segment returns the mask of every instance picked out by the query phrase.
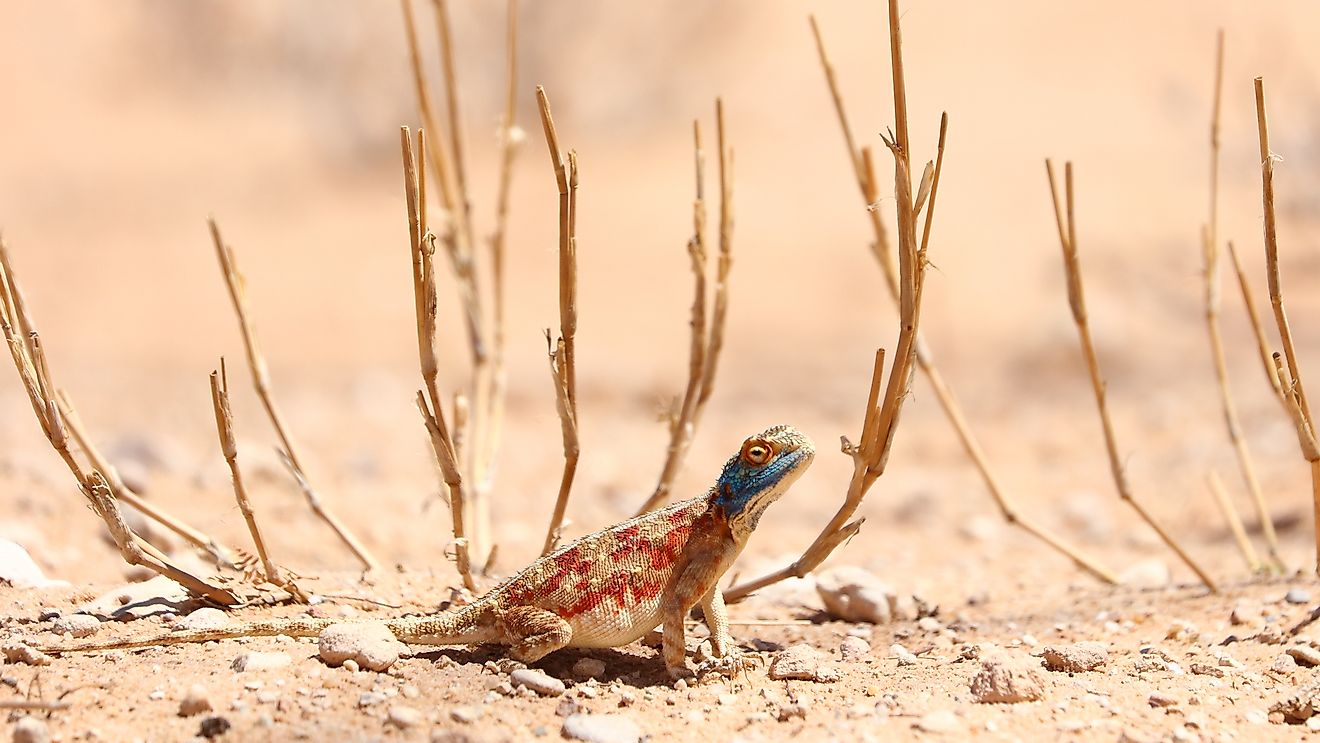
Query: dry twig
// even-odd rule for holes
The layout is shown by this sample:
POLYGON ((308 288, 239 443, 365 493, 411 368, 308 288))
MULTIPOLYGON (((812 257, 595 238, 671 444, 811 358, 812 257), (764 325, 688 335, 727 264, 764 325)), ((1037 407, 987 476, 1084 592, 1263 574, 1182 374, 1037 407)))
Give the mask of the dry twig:
POLYGON ((88 471, 77 461, 69 447, 67 430, 40 337, 35 330, 16 282, 5 244, 0 240, 0 326, 19 375, 39 423, 49 443, 69 469, 94 511, 105 523, 125 562, 131 565, 140 565, 178 582, 188 590, 225 606, 241 604, 241 599, 231 590, 211 584, 177 567, 157 549, 135 534, 127 525, 105 478, 95 469, 88 471), (20 328, 27 328, 26 334, 21 334, 20 328))
POLYGON ((1277 227, 1275 213, 1273 179, 1274 165, 1277 158, 1269 149, 1268 127, 1262 77, 1254 80, 1259 146, 1262 174, 1262 197, 1264 217, 1264 239, 1268 284, 1271 303, 1284 354, 1273 353, 1273 362, 1288 411, 1295 427, 1303 457, 1309 461, 1311 470, 1317 563, 1316 570, 1320 575, 1320 451, 1310 407, 1304 388, 1293 338, 1283 299, 1278 257, 1277 227))
POLYGON ((1074 209, 1072 163, 1065 163, 1066 212, 1060 201, 1052 161, 1045 160, 1064 261, 1067 284, 1067 293, 1073 319, 1077 328, 1084 358, 1087 366, 1101 421, 1110 468, 1119 495, 1196 574, 1211 592, 1218 592, 1215 583, 1199 565, 1132 495, 1122 464, 1106 401, 1106 391, 1089 327, 1077 249, 1074 209))
POLYGON ((1255 571, 1261 569, 1261 562, 1247 535, 1239 515, 1223 485, 1217 473, 1212 469, 1207 478, 1208 486, 1234 538, 1240 552, 1250 571, 1255 571))
POLYGON ((66 428, 90 462, 93 469, 102 473, 116 501, 126 503, 173 532, 192 545, 209 553, 218 563, 231 567, 238 567, 239 558, 233 549, 220 543, 214 538, 194 528, 165 511, 156 504, 138 496, 121 479, 116 468, 108 461, 91 440, 66 390, 61 389, 57 391, 58 407, 66 428))
POLYGON ((508 0, 506 32, 507 76, 505 107, 500 130, 500 164, 495 212, 495 227, 490 239, 490 254, 492 297, 491 360, 489 407, 484 439, 478 442, 477 472, 491 472, 502 429, 507 388, 507 373, 505 367, 505 277, 504 268, 510 195, 514 160, 519 150, 524 133, 515 124, 516 108, 518 17, 517 0, 508 0))
MULTIPOLYGON (((1033 521, 1022 515, 991 469, 986 454, 972 432, 960 405, 936 364, 925 338, 918 334, 916 341, 916 361, 932 387, 945 415, 954 429, 967 455, 974 465, 1005 520, 1020 527, 1070 559, 1080 568, 1107 583, 1117 583, 1117 577, 1113 572, 1033 521)), ((841 91, 816 21, 813 15, 809 19, 818 53, 861 195, 866 206, 873 234, 872 250, 882 269, 891 298, 897 303, 900 295, 898 273, 880 209, 873 208, 879 197, 878 183, 869 147, 858 150, 845 110, 841 91)), ((933 207, 927 210, 921 245, 924 252, 929 236, 929 226, 933 213, 933 207)), ((946 122, 941 120, 941 140, 946 122)))
MULTIPOLYGON (((306 472, 293 444, 287 427, 273 397, 267 364, 257 341, 255 328, 248 311, 244 280, 236 264, 233 248, 223 241, 216 220, 212 218, 208 222, 215 250, 231 301, 238 320, 248 365, 255 390, 295 473, 295 480, 307 482, 306 472)), ((379 563, 338 517, 327 509, 319 498, 305 497, 314 514, 323 521, 350 550, 366 570, 371 571, 379 568, 379 563)), ((307 496, 312 492, 309 488, 302 488, 302 492, 307 496)))
POLYGON ((668 417, 670 439, 656 489, 639 510, 640 514, 657 508, 669 499, 673 484, 691 447, 706 404, 712 394, 719 356, 723 346, 728 307, 728 277, 732 263, 732 153, 726 144, 722 100, 716 99, 717 143, 719 150, 720 205, 718 258, 712 312, 707 321, 707 253, 706 232, 707 219, 704 173, 704 153, 698 122, 693 123, 696 196, 693 203, 693 234, 687 244, 694 284, 690 324, 691 330, 688 380, 682 397, 668 417))
POLYGON ((437 301, 433 257, 435 249, 434 238, 427 227, 425 208, 425 182, 426 140, 424 130, 417 133, 419 151, 415 157, 410 130, 401 126, 401 141, 413 276, 420 367, 425 391, 417 391, 416 402, 431 440, 433 452, 447 488, 453 526, 456 566, 466 588, 475 592, 476 585, 471 572, 468 541, 464 519, 464 486, 438 388, 438 369, 435 349, 437 301))
POLYGON ((284 575, 270 558, 253 509, 245 488, 237 459, 237 445, 233 427, 233 419, 228 391, 227 372, 224 359, 222 356, 219 371, 212 371, 210 375, 210 387, 218 437, 222 454, 231 472, 232 483, 237 503, 251 534, 261 565, 265 582, 285 589, 300 602, 306 602, 308 597, 288 576, 284 575))
POLYGON ((1204 279, 1205 314, 1215 372, 1219 387, 1228 435, 1235 452, 1245 485, 1252 500, 1262 527, 1270 560, 1276 570, 1284 569, 1274 525, 1257 478, 1253 459, 1242 431, 1235 402, 1232 396, 1219 320, 1220 303, 1218 229, 1218 196, 1220 152, 1220 119, 1223 66, 1223 30, 1217 36, 1214 90, 1210 132, 1210 182, 1209 219, 1203 230, 1204 279))
MULTIPOLYGON (((844 437, 841 450, 852 458, 854 469, 843 504, 816 539, 794 563, 770 574, 735 586, 724 593, 726 601, 736 601, 761 588, 791 577, 803 577, 816 568, 841 544, 859 531, 864 519, 851 520, 869 489, 885 470, 903 404, 907 397, 915 367, 916 343, 925 270, 924 237, 918 240, 917 223, 921 203, 934 197, 938 187, 937 167, 929 162, 916 198, 912 194, 906 99, 897 0, 889 0, 890 41, 897 136, 884 139, 895 160, 895 189, 899 247, 898 263, 900 322, 897 349, 883 395, 881 391, 885 353, 877 350, 859 444, 855 446, 844 437)), ((936 160, 942 160, 944 142, 942 135, 936 160)))
MULTIPOLYGON (((561 151, 547 95, 542 87, 537 86, 536 93, 541 120, 559 195, 558 202, 559 230, 558 235, 560 336, 549 349, 550 364, 556 395, 556 407, 560 420, 565 462, 558 494, 543 546, 543 554, 551 553, 558 541, 580 454, 577 423, 575 345, 577 318, 576 205, 578 180, 576 152, 569 151, 566 159, 561 151)), ((546 338, 550 345, 550 334, 547 329, 546 338)))

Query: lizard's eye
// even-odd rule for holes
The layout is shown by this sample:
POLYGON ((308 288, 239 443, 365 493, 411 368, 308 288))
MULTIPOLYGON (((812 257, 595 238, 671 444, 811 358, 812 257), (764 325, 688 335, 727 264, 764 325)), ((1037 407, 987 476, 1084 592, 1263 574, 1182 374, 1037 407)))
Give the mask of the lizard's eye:
POLYGON ((746 443, 742 453, 742 459, 747 463, 754 466, 760 466, 765 464, 770 460, 774 453, 772 447, 768 443, 757 440, 746 443))

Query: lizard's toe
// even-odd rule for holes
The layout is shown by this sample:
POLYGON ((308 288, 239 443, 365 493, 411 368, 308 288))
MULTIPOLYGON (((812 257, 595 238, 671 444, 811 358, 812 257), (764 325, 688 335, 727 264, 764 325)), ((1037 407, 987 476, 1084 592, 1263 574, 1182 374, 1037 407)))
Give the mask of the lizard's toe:
POLYGON ((700 662, 697 666, 696 674, 699 679, 711 674, 728 677, 760 667, 760 656, 753 654, 745 654, 737 650, 732 650, 725 655, 700 662))

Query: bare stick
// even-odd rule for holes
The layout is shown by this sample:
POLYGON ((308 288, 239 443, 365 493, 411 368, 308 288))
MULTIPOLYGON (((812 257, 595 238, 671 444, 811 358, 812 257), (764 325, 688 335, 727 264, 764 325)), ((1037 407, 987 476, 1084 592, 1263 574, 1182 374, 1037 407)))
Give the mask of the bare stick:
POLYGON ((650 511, 667 501, 672 491, 673 481, 681 470, 707 403, 712 394, 720 354, 723 347, 728 310, 728 278, 732 264, 732 152, 726 143, 722 100, 716 99, 716 110, 720 197, 718 257, 713 295, 713 309, 707 322, 707 245, 705 236, 707 220, 704 178, 704 152, 698 123, 694 121, 694 152, 696 195, 693 205, 693 234, 687 245, 693 277, 693 300, 690 323, 689 375, 684 393, 669 417, 669 442, 663 467, 655 490, 639 510, 638 514, 650 511))
POLYGON ((706 216, 704 176, 704 157, 699 124, 694 121, 693 130, 696 194, 693 204, 693 234, 687 243, 693 280, 693 300, 691 308, 688 380, 681 401, 669 418, 669 442, 663 467, 655 490, 639 510, 638 514, 647 512, 664 503, 669 497, 673 481, 681 467, 695 431, 698 401, 702 393, 702 385, 707 358, 707 287, 706 216))
POLYGON ((1262 195, 1264 218, 1264 238, 1268 284, 1271 303, 1283 348, 1283 359, 1276 353, 1274 359, 1277 374, 1286 402, 1286 407, 1294 422, 1302 454, 1310 463, 1312 479, 1313 512, 1317 563, 1316 572, 1320 576, 1320 446, 1298 363, 1295 346, 1282 295, 1282 286, 1278 257, 1277 229, 1274 202, 1273 171, 1276 158, 1269 148, 1268 126, 1262 77, 1254 80, 1259 146, 1262 174, 1262 195))
POLYGON ((789 577, 802 577, 816 568, 841 544, 860 530, 863 519, 851 520, 870 487, 884 473, 903 404, 908 396, 914 369, 921 302, 921 289, 925 274, 916 228, 917 208, 911 188, 910 154, 907 148, 906 94, 902 66, 897 0, 889 0, 891 58, 894 68, 893 84, 898 136, 884 139, 894 158, 899 264, 899 334, 888 382, 881 397, 884 353, 877 352, 863 420, 861 441, 856 447, 844 437, 842 451, 853 459, 854 469, 843 504, 808 549, 789 566, 762 577, 733 587, 724 593, 726 601, 737 601, 756 590, 789 577))
POLYGON ((471 226, 471 207, 464 160, 461 130, 461 120, 447 2, 446 0, 434 0, 437 26, 448 115, 450 150, 454 167, 456 205, 465 242, 469 250, 474 243, 471 226))
POLYGON ((210 375, 210 386, 218 437, 222 454, 230 470, 236 501, 248 527, 261 562, 265 581, 273 585, 296 589, 289 591, 296 596, 301 595, 300 601, 307 597, 284 577, 270 557, 245 488, 237 459, 237 447, 233 427, 233 420, 228 393, 227 372, 222 356, 219 371, 212 371, 210 375))
POLYGON ((115 499, 129 505, 176 534, 192 545, 209 553, 219 562, 231 567, 237 567, 238 560, 233 549, 222 544, 212 537, 196 529, 165 511, 155 504, 140 497, 125 485, 114 466, 108 461, 91 440, 67 392, 61 388, 57 393, 58 407, 66 428, 91 463, 92 468, 102 473, 115 499))
MULTIPOLYGON (((917 363, 932 387, 943 411, 1005 520, 1024 529, 1070 559, 1079 567, 1104 582, 1114 584, 1118 582, 1117 576, 1107 568, 1022 515, 991 469, 987 456, 972 432, 969 424, 952 390, 935 363, 929 346, 922 336, 918 335, 916 346, 917 363)), ((863 202, 868 205, 867 213, 873 234, 872 250, 881 268, 892 299, 897 303, 899 298, 898 272, 880 210, 874 207, 879 196, 873 161, 869 148, 859 150, 855 144, 834 69, 830 61, 815 18, 811 16, 810 21, 820 59, 863 202)), ((929 238, 929 224, 933 211, 934 192, 926 212, 926 225, 922 237, 922 250, 924 254, 929 238)), ((941 145, 934 178, 937 184, 943 149, 941 145)), ((941 117, 941 142, 947 126, 947 117, 941 117)))
POLYGON ((732 265, 733 199, 733 153, 731 147, 727 145, 723 104, 721 99, 716 98, 717 145, 719 152, 718 173, 720 192, 719 239, 712 313, 700 393, 694 419, 699 420, 712 393, 718 364, 724 341, 724 333, 728 310, 728 279, 732 265))
MULTIPOLYGON (((248 311, 243 278, 236 264, 233 248, 223 241, 216 220, 212 218, 208 222, 215 250, 231 301, 238 320, 246 357, 255 390, 284 450, 295 468, 307 479, 303 465, 298 456, 287 427, 273 397, 267 365, 256 338, 255 328, 248 311)), ((319 501, 315 503, 309 500, 308 504, 315 515, 323 521, 350 550, 366 570, 374 570, 380 565, 372 554, 366 550, 360 540, 349 533, 346 526, 319 501)))
MULTIPOLYGON (((556 395, 556 407, 561 423, 561 432, 565 462, 558 494, 543 546, 543 554, 551 553, 558 542, 580 455, 577 424, 575 348, 577 318, 576 195, 578 181, 576 152, 569 151, 566 163, 560 148, 549 101, 544 89, 538 85, 536 92, 541 121, 559 194, 558 206, 559 224, 559 298, 560 336, 549 349, 550 364, 556 395)), ((551 337, 547 330, 546 338, 549 346, 551 337)))
POLYGON ((1235 452, 1245 485, 1252 500, 1262 527, 1270 560, 1276 569, 1284 569, 1274 525, 1257 478, 1253 459, 1246 440, 1243 436, 1236 406, 1232 396, 1219 320, 1220 304, 1218 228, 1218 206, 1220 147, 1220 122, 1223 70, 1224 37, 1222 28, 1217 35, 1214 89, 1210 131, 1210 173, 1209 220, 1203 231, 1205 317, 1209 334, 1212 357, 1229 438, 1235 452))
POLYGON ((1262 567, 1260 560, 1256 552, 1247 536, 1240 517, 1215 470, 1211 470, 1207 478, 1208 486, 1234 538, 1239 550, 1249 570, 1254 572, 1262 567))
POLYGON ((17 327, 20 323, 32 328, 4 243, 0 239, 0 327, 37 419, 48 441, 75 478, 81 492, 105 524, 123 559, 130 565, 140 565, 176 581, 190 591, 225 606, 234 606, 243 602, 234 592, 208 583, 174 565, 157 549, 137 535, 128 527, 104 477, 95 470, 87 472, 69 449, 67 432, 57 399, 49 368, 39 335, 34 331, 20 337, 17 327))
POLYGON ((505 109, 500 130, 500 165, 496 203, 495 227, 490 240, 492 299, 493 307, 491 329, 491 361, 489 406, 484 438, 480 443, 477 465, 478 472, 489 472, 495 457, 502 429, 507 383, 504 354, 505 348, 505 277, 504 268, 510 195, 514 159, 519 150, 523 135, 516 123, 518 0, 509 0, 507 6, 507 59, 508 77, 506 89, 505 109))
MULTIPOLYGON (((568 390, 564 351, 565 345, 564 340, 561 336, 549 351, 549 357, 556 398, 556 409, 560 419, 565 461, 558 494, 543 548, 542 554, 548 554, 556 548, 560 540, 566 508, 580 453, 575 413, 571 406, 568 390)), ((546 336, 548 346, 550 343, 550 335, 547 331, 546 336)))
POLYGON ((437 302, 433 258, 435 248, 433 237, 425 230, 423 197, 424 172, 418 172, 425 160, 425 137, 422 131, 418 132, 420 156, 414 156, 411 134, 407 127, 402 127, 400 132, 412 263, 416 321, 420 366, 425 392, 418 391, 416 402, 431 440, 433 452, 448 490, 455 545, 456 566, 466 588, 475 592, 476 585, 471 573, 469 546, 464 523, 464 487, 438 388, 438 368, 435 351, 436 313, 437 302))
POLYGON ((1077 329, 1084 358, 1087 365, 1101 421, 1111 472, 1119 495, 1196 574, 1211 592, 1218 592, 1215 583, 1178 543, 1132 495, 1122 464, 1106 401, 1105 383, 1101 374, 1086 311, 1081 272, 1076 245, 1076 227, 1074 215, 1073 183, 1071 162, 1065 164, 1066 211, 1061 205, 1052 162, 1045 160, 1064 260, 1070 308, 1077 329))
POLYGON ((1272 354, 1254 298, 1254 294, 1233 243, 1230 239, 1226 244, 1237 278, 1242 298, 1257 344, 1259 355, 1266 378, 1276 397, 1286 410, 1288 406, 1271 358, 1272 354))
MULTIPOLYGON (((411 68, 423 126, 427 131, 438 132, 442 129, 435 118, 423 71, 414 15, 411 0, 401 0, 405 27, 405 33, 408 44, 411 68)), ((435 176, 441 187, 441 202, 448 213, 454 210, 454 189, 448 161, 446 160, 443 147, 433 147, 428 153, 435 171, 435 176)))

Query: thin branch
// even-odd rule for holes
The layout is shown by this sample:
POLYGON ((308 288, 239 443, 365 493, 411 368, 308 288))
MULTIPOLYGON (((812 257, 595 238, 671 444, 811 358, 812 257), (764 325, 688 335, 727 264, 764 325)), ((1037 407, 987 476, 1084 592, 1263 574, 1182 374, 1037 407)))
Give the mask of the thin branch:
POLYGON ((1242 431, 1228 376, 1226 357, 1219 321, 1220 299, 1218 218, 1220 147, 1220 120, 1223 74, 1224 36, 1222 28, 1217 35, 1213 100, 1210 128, 1210 183, 1208 222, 1203 231, 1205 317, 1208 331, 1212 357, 1227 429, 1244 481, 1262 527, 1270 560, 1276 569, 1284 569, 1274 525, 1255 471, 1254 461, 1242 431))
POLYGON ((1271 303, 1283 348, 1282 363, 1278 354, 1274 355, 1277 376, 1286 401, 1286 407, 1294 422, 1303 456, 1310 462, 1316 551, 1316 572, 1320 576, 1320 453, 1315 426, 1299 367, 1297 354, 1282 295, 1282 284, 1279 266, 1277 232, 1274 199, 1273 174, 1276 157, 1269 149, 1268 126, 1263 85, 1263 79, 1258 77, 1254 82, 1262 181, 1262 197, 1264 217, 1264 238, 1268 284, 1271 303))
MULTIPOLYGON (((919 333, 916 343, 917 363, 932 387, 940 406, 1006 522, 1019 526, 1071 560, 1080 568, 1110 585, 1119 582, 1115 573, 1020 514, 1010 494, 1005 491, 990 466, 987 456, 975 437, 956 397, 940 371, 924 338, 919 333)), ((878 199, 874 162, 869 148, 857 150, 833 66, 830 62, 815 18, 811 16, 810 21, 819 56, 859 189, 873 233, 872 250, 882 270, 891 297, 897 305, 899 298, 898 274, 886 229, 879 209, 874 207, 878 199)), ((921 242, 923 256, 928 244, 935 195, 932 191, 921 242)), ((932 183, 937 183, 944 149, 940 144, 932 183)), ((941 144, 945 135, 948 120, 946 115, 941 117, 941 144)))
POLYGON ((693 203, 693 233, 686 244, 693 278, 693 298, 691 308, 688 377, 681 401, 669 418, 669 441, 664 462, 656 488, 639 510, 639 514, 652 510, 668 500, 674 480, 682 465, 695 433, 698 402, 701 397, 708 352, 707 294, 706 206, 705 201, 705 156, 698 122, 693 121, 693 132, 695 180, 695 197, 693 203))
POLYGON ((916 344, 925 271, 916 230, 917 212, 911 188, 910 154, 907 143, 906 93, 901 55, 901 38, 897 0, 889 0, 891 54, 894 68, 893 85, 898 137, 884 139, 895 160, 895 182, 899 253, 899 330, 893 364, 882 398, 880 393, 884 354, 877 351, 863 424, 863 436, 859 445, 854 446, 844 437, 841 450, 853 459, 854 470, 842 505, 816 539, 797 560, 783 569, 734 587, 724 593, 726 601, 737 601, 756 590, 789 577, 802 577, 814 570, 841 544, 859 531, 864 519, 851 520, 870 487, 885 471, 903 404, 907 398, 915 366, 916 344))
POLYGON ((1247 536, 1240 517, 1217 473, 1212 469, 1207 477, 1208 486, 1234 538, 1240 552, 1249 570, 1253 572, 1260 570, 1262 565, 1256 552, 1247 536))
POLYGON ((452 42, 447 0, 434 0, 435 11, 447 107, 450 144, 456 190, 455 194, 456 200, 455 207, 471 261, 471 247, 474 243, 471 225, 471 206, 464 159, 464 150, 461 132, 461 114, 459 104, 452 42))
MULTIPOLYGON (((248 310, 244 279, 237 266, 233 248, 224 242, 215 219, 211 218, 208 222, 219 265, 239 324, 248 366, 255 391, 279 439, 282 449, 288 454, 290 461, 306 480, 305 468, 298 456, 287 427, 273 397, 267 365, 257 340, 255 328, 248 310)), ((343 523, 326 509, 323 504, 307 502, 316 516, 329 526, 360 562, 365 570, 374 570, 380 565, 372 554, 365 550, 361 542, 349 533, 343 523)))
POLYGON ((437 302, 433 258, 435 248, 433 236, 426 229, 424 203, 425 136, 423 131, 418 131, 418 147, 421 152, 415 157, 410 130, 402 126, 400 132, 412 265, 419 361, 425 392, 419 391, 416 402, 431 440, 433 452, 448 490, 455 545, 456 566, 466 588, 475 592, 476 585, 471 573, 469 546, 464 520, 464 487, 438 388, 438 369, 435 348, 437 302))
POLYGON ((220 543, 214 538, 194 528, 162 509, 157 505, 138 496, 121 479, 116 468, 109 462, 91 440, 67 392, 61 388, 57 393, 57 404, 65 426, 80 449, 84 452, 94 469, 102 473, 116 501, 128 504, 149 518, 160 524, 194 546, 209 553, 219 562, 230 567, 238 567, 238 559, 233 549, 220 543))
POLYGON ((564 462, 558 493, 544 542, 542 554, 549 554, 558 543, 580 455, 576 387, 575 343, 577 319, 576 205, 578 177, 576 152, 568 152, 567 166, 559 144, 548 97, 540 85, 536 89, 538 108, 558 190, 558 240, 559 270, 558 274, 560 335, 552 345, 548 329, 546 335, 550 365, 555 391, 557 413, 560 419, 564 462))
POLYGON ((1119 495, 1196 574, 1211 592, 1218 592, 1213 580, 1179 544, 1167 530, 1133 497, 1123 467, 1107 405, 1105 383, 1102 377, 1087 317, 1077 245, 1071 162, 1065 164, 1065 185, 1066 209, 1061 205, 1052 162, 1046 159, 1046 166, 1064 261, 1070 307, 1088 370, 1100 417, 1111 472, 1119 495))
POLYGON ((518 0, 508 0, 506 46, 508 76, 506 88, 505 108, 500 129, 500 162, 496 203, 495 227, 490 240, 492 299, 490 391, 484 439, 478 443, 477 471, 483 473, 491 471, 502 430, 507 390, 507 373, 505 367, 505 259, 509 205, 514 161, 524 136, 522 131, 516 124, 516 108, 518 25, 518 0))
POLYGON ((212 371, 209 380, 214 413, 221 452, 230 470, 236 501, 247 525, 261 563, 265 581, 273 585, 284 587, 301 602, 305 602, 307 597, 292 581, 284 576, 270 557, 242 478, 241 471, 237 462, 237 446, 233 426, 233 420, 228 390, 227 373, 223 356, 221 358, 219 371, 212 371))
POLYGON ((128 565, 140 565, 176 581, 190 591, 225 606, 236 606, 243 601, 231 590, 210 584, 176 566, 158 550, 132 531, 127 525, 104 477, 95 470, 87 472, 69 450, 67 433, 40 337, 35 331, 20 337, 17 326, 33 327, 23 302, 4 242, 0 239, 0 327, 41 428, 48 441, 70 471, 93 510, 104 522, 122 557, 128 565))
MULTIPOLYGON (((544 544, 542 554, 550 554, 560 542, 568 498, 575 475, 580 453, 575 413, 569 396, 564 352, 565 344, 561 336, 548 352, 555 392, 556 407, 561 423, 561 432, 565 462, 561 478, 560 486, 544 544)), ((547 330, 546 337, 549 346, 551 337, 547 330)))
POLYGON ((1271 358, 1272 354, 1249 281, 1232 241, 1225 242, 1237 278, 1244 306, 1251 324, 1259 355, 1267 381, 1280 403, 1286 410, 1288 406, 1271 358))

